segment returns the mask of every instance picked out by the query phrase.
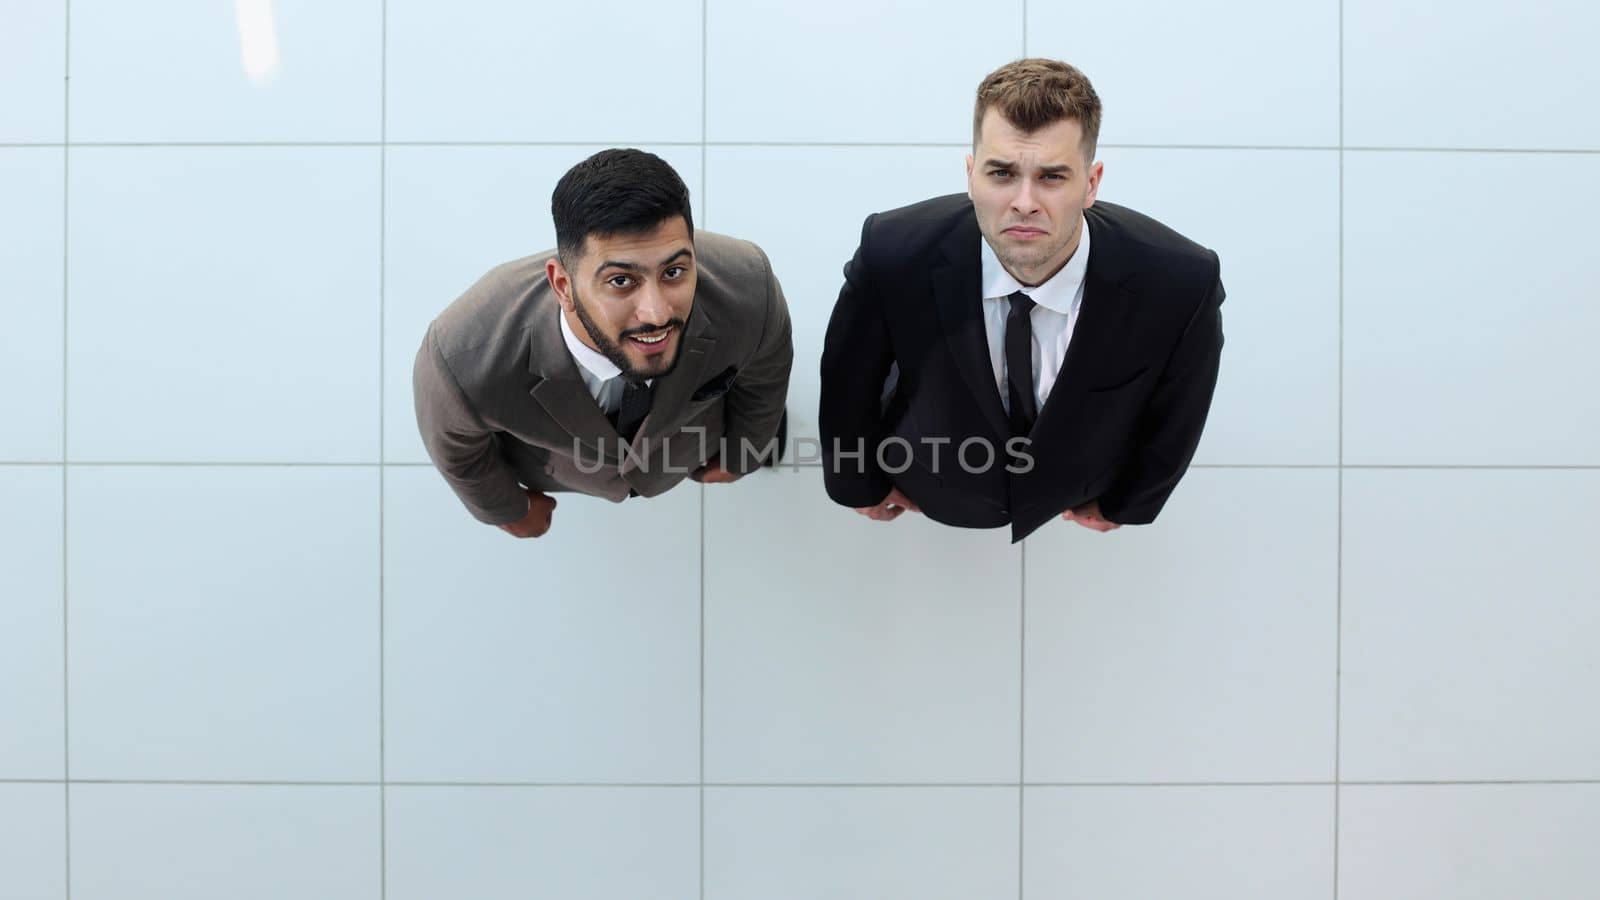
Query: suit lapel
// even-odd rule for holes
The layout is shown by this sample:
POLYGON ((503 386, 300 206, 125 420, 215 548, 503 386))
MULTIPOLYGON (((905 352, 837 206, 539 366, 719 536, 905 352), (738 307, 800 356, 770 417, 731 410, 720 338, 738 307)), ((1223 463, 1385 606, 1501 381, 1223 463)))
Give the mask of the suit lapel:
POLYGON ((678 416, 688 405, 693 392, 706 378, 706 371, 717 344, 702 309, 703 304, 697 302, 691 313, 683 335, 679 358, 672 372, 656 381, 650 411, 641 426, 635 440, 645 436, 656 438, 671 430, 675 434, 678 416))
POLYGON ((558 425, 588 453, 604 458, 604 446, 616 447, 618 435, 593 398, 582 379, 561 335, 559 324, 560 306, 552 301, 553 315, 549 322, 530 328, 530 351, 528 365, 532 379, 528 392, 558 425))
POLYGON ((994 378, 983 314, 980 255, 978 243, 981 237, 975 216, 968 214, 939 245, 942 261, 931 273, 933 291, 945 338, 960 374, 996 434, 1009 435, 1010 429, 994 378))
POLYGON ((1092 231, 1090 254, 1085 275, 1084 295, 1060 372, 1035 425, 1034 434, 1046 433, 1042 424, 1070 412, 1094 381, 1093 373, 1119 369, 1115 361, 1107 358, 1122 343, 1115 338, 1129 325, 1129 317, 1136 311, 1136 294, 1115 233, 1091 209, 1085 212, 1092 231))

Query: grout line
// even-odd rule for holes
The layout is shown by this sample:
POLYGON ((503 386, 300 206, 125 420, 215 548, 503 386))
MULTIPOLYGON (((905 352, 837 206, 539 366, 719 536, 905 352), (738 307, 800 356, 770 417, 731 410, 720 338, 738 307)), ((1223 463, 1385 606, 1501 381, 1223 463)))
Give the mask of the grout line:
MULTIPOLYGON (((70 145, 77 148, 125 149, 130 148, 161 149, 166 148, 204 149, 245 148, 356 148, 411 147, 463 148, 482 147, 573 147, 582 148, 611 146, 605 141, 390 141, 381 139, 376 141, 181 141, 162 142, 148 141, 97 141, 75 142, 70 145)), ((695 147, 699 142, 679 141, 645 141, 644 146, 681 147, 695 147)), ((61 145, 56 143, 14 144, 18 147, 52 147, 61 145)), ((3 148, 13 145, 0 144, 3 148)))
MULTIPOLYGON (((368 147, 463 148, 488 147, 573 147, 584 148, 610 146, 606 140, 582 141, 378 141, 222 142, 134 142, 96 141, 63 143, 51 142, 0 142, 0 148, 10 149, 70 147, 85 148, 313 148, 368 147)), ((1435 153, 1600 156, 1600 148, 1534 148, 1434 147, 1273 144, 1210 144, 1100 143, 1100 149, 1155 150, 1178 150, 1401 153, 1435 153)), ((968 149, 969 145, 961 142, 739 141, 661 141, 639 141, 644 146, 669 147, 769 148, 897 148, 968 149)))
POLYGON ((414 148, 527 147, 533 148, 540 147, 602 148, 615 146, 652 147, 677 147, 692 148, 700 146, 701 141, 667 140, 653 140, 641 139, 631 142, 619 143, 602 139, 589 140, 577 140, 519 141, 515 140, 485 141, 419 140, 387 141, 387 146, 414 148))
POLYGON ((1344 439, 1344 207, 1344 166, 1345 152, 1344 118, 1344 1, 1338 0, 1339 35, 1338 66, 1339 72, 1338 173, 1338 269, 1337 282, 1338 304, 1338 469, 1336 479, 1336 553, 1335 684, 1334 707, 1335 716, 1332 857, 1332 900, 1339 900, 1341 806, 1342 698, 1343 563, 1344 439))
MULTIPOLYGON (((387 787, 455 789, 476 788, 555 788, 614 789, 621 788, 688 789, 711 788, 732 789, 1016 789, 1018 782, 843 782, 771 783, 749 782, 522 782, 510 781, 331 781, 121 779, 90 778, 52 779, 0 778, 0 785, 53 785, 136 786, 308 787, 359 788, 387 787)), ((1223 781, 1022 782, 1026 788, 1153 788, 1295 788, 1360 787, 1377 788, 1392 787, 1579 786, 1600 788, 1600 779, 1487 779, 1445 780, 1381 779, 1373 780, 1223 781)))
POLYGON ((1195 463, 1188 467, 1192 469, 1288 469, 1323 470, 1330 470, 1338 468, 1336 464, 1229 464, 1225 463, 1207 464, 1195 463))
POLYGON ((388 781, 387 785, 391 787, 418 788, 565 788, 600 789, 636 788, 645 789, 698 789, 701 785, 695 782, 490 782, 388 781))
POLYGON ((1027 570, 1026 559, 1027 544, 1025 539, 1019 549, 1020 598, 1019 615, 1019 722, 1018 812, 1017 846, 1018 860, 1018 898, 1023 900, 1023 876, 1025 860, 1025 768, 1026 666, 1026 615, 1027 607, 1026 574, 1027 570))
POLYGON ((1068 783, 1029 783, 1027 787, 1102 788, 1301 788, 1347 786, 1370 787, 1467 787, 1490 786, 1600 786, 1600 780, 1590 779, 1563 780, 1559 779, 1506 780, 1353 780, 1331 781, 1235 782, 1124 782, 1068 783))
MULTIPOLYGON (((139 779, 92 779, 78 778, 65 783, 79 785, 155 786, 179 787, 198 786, 229 787, 290 787, 377 788, 401 787, 410 788, 579 788, 604 789, 629 788, 696 788, 698 784, 669 782, 655 783, 560 782, 396 781, 273 780, 139 779)), ((0 778, 0 784, 15 783, 62 783, 54 780, 42 781, 21 780, 16 782, 0 778)))
MULTIPOLYGON (((1541 464, 1519 465, 1506 465, 1444 464, 1438 465, 1416 464, 1342 464, 1339 468, 1343 470, 1532 470, 1595 470, 1600 468, 1594 465, 1545 465, 1541 464)), ((1343 455, 1341 434, 1341 457, 1343 455)), ((1341 428, 1342 426, 1342 404, 1341 406, 1341 428)), ((1342 377, 1342 359, 1341 361, 1341 379, 1342 377)))
MULTIPOLYGON (((2 462, 0 466, 63 465, 68 468, 129 467, 156 468, 180 468, 195 467, 218 468, 375 468, 383 464, 375 462, 279 462, 253 461, 97 461, 38 462, 2 462)), ((422 466, 428 463, 392 463, 391 466, 422 466)))
POLYGON ((383 0, 380 29, 380 74, 379 221, 378 411, 378 640, 379 808, 379 874, 380 900, 387 900, 387 780, 386 757, 386 535, 386 468, 383 464, 386 454, 386 309, 387 189, 387 72, 388 0, 383 0))
MULTIPOLYGON (((1340 152, 1415 153, 1456 153, 1503 154, 1576 155, 1593 155, 1600 154, 1600 149, 1532 148, 1445 147, 1364 146, 1342 145, 1337 148, 1340 152)), ((1341 133, 1342 131, 1342 111, 1341 113, 1341 133)))
POLYGON ((172 141, 168 142, 152 141, 72 141, 70 146, 81 149, 166 149, 170 148, 193 149, 232 148, 373 148, 381 146, 381 141, 172 141))
POLYGON ((62 368, 61 421, 62 561, 62 674, 63 714, 64 900, 72 900, 72 819, 70 731, 70 634, 69 504, 67 460, 69 456, 69 369, 70 224, 71 8, 71 0, 64 0, 64 17, 62 187, 62 368))
POLYGON ((1380 787, 1434 787, 1507 786, 1600 786, 1600 780, 1592 779, 1530 779, 1524 780, 1508 779, 1456 780, 1341 780, 1336 781, 1337 786, 1380 787))
POLYGON ((176 468, 195 467, 220 468, 376 468, 380 466, 391 468, 430 468, 433 464, 426 462, 287 462, 245 461, 112 461, 105 460, 85 461, 41 460, 0 460, 0 468, 17 467, 107 468, 112 467, 176 468))
MULTIPOLYGON (((63 467, 70 468, 126 467, 173 468, 195 467, 224 468, 432 468, 429 462, 392 461, 384 462, 284 462, 254 461, 126 461, 0 460, 0 467, 63 467)), ((1213 464, 1197 463, 1190 465, 1192 469, 1282 470, 1361 470, 1384 471, 1409 470, 1432 471, 1600 471, 1600 465, 1566 464, 1289 464, 1263 463, 1213 464)), ((779 468, 817 469, 823 467, 821 462, 794 463, 786 461, 779 468)))
POLYGON ((708 49, 709 29, 708 23, 709 13, 708 8, 709 0, 702 0, 702 60, 701 75, 702 79, 701 102, 701 132, 699 145, 701 166, 701 205, 702 213, 709 225, 709 207, 707 203, 707 190, 708 174, 707 170, 709 79, 709 53, 708 49))

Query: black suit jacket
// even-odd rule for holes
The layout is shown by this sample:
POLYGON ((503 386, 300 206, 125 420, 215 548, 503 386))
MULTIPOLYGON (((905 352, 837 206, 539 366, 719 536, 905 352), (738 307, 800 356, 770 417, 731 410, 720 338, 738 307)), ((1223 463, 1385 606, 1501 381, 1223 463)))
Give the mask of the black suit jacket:
POLYGON ((1215 386, 1223 341, 1220 306, 1224 298, 1218 256, 1144 214, 1101 201, 1083 212, 1092 235, 1082 305, 1060 373, 1024 448, 1032 463, 1008 463, 1004 448, 1011 436, 991 365, 982 315, 980 233, 970 199, 954 194, 868 217, 828 327, 821 368, 820 424, 828 494, 851 508, 878 504, 895 485, 931 518, 948 525, 983 528, 1010 525, 1015 542, 1064 511, 1098 498, 1103 516, 1116 523, 1151 523, 1186 470, 1200 439, 1215 386), (892 366, 899 374, 892 395, 883 395, 892 366), (987 468, 985 446, 996 448, 996 462, 987 468), (977 437, 964 456, 956 456, 961 444, 977 437))

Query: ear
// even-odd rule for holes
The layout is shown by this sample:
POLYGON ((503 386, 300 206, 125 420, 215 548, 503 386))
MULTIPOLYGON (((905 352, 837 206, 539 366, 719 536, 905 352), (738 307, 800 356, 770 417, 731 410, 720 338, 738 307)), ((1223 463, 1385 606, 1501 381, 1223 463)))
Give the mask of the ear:
POLYGON ((965 165, 967 181, 967 193, 970 199, 972 191, 971 188, 975 162, 975 158, 973 154, 969 153, 965 155, 965 165))
POLYGON ((571 282, 568 274, 557 257, 553 257, 546 262, 546 276, 564 311, 569 313, 573 312, 573 303, 571 297, 571 282))
POLYGON ((1085 209, 1091 207, 1096 200, 1104 169, 1103 163, 1096 161, 1089 170, 1089 182, 1084 205, 1085 209))

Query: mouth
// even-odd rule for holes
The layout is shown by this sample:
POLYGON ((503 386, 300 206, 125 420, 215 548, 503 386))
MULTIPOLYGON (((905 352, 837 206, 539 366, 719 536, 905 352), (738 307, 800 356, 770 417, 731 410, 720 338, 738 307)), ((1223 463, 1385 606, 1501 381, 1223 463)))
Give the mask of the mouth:
POLYGON ((1012 227, 1004 229, 1002 233, 1014 238, 1021 239, 1033 239, 1045 236, 1047 232, 1041 229, 1024 226, 1012 226, 1012 227))
POLYGON ((655 331, 635 333, 627 335, 627 340, 647 355, 654 355, 665 350, 670 336, 675 329, 671 325, 655 331))

